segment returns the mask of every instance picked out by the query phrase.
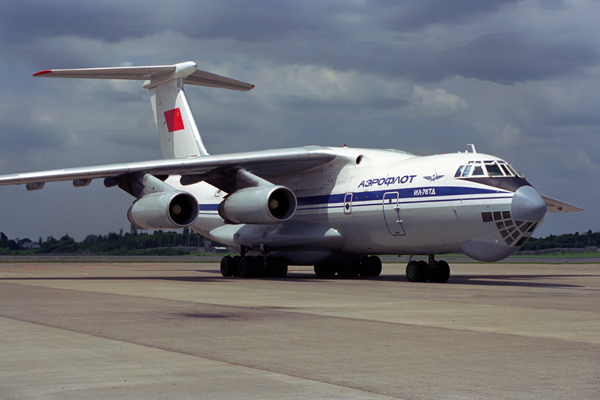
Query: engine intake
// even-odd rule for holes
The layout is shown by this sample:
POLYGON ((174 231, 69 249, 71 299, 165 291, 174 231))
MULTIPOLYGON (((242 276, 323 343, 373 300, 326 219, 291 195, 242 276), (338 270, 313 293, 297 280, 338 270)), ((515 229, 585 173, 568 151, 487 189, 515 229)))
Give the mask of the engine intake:
POLYGON ((198 216, 198 203, 194 196, 188 193, 179 191, 153 193, 145 195, 136 201, 130 208, 127 213, 127 217, 131 223, 145 229, 178 229, 193 224, 198 216))
POLYGON ((218 211, 220 216, 225 220, 232 223, 241 224, 277 223, 285 221, 291 218, 295 213, 297 206, 297 200, 293 191, 286 187, 282 186, 260 186, 241 189, 229 195, 219 204, 218 211))

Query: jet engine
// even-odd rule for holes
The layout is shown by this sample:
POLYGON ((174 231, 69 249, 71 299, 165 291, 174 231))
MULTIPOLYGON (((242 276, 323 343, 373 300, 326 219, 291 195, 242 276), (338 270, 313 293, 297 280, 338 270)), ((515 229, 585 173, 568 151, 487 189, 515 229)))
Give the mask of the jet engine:
POLYGON ((195 197, 186 192, 176 191, 168 191, 148 194, 141 197, 131 206, 127 213, 127 217, 131 223, 145 229, 177 229, 188 226, 194 223, 198 215, 199 206, 195 197))
POLYGON ((225 220, 231 223, 244 224, 277 223, 285 221, 289 219, 294 215, 297 205, 297 200, 293 191, 286 187, 282 186, 259 186, 257 187, 251 187, 238 190, 229 195, 219 204, 218 211, 220 216, 225 220))

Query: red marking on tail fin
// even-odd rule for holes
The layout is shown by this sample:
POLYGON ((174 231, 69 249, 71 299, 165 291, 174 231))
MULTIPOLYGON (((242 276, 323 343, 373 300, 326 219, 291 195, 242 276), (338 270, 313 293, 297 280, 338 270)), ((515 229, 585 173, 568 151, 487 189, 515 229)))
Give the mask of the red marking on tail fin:
POLYGON ((164 114, 167 126, 169 132, 172 132, 184 129, 184 126, 179 107, 171 110, 165 111, 164 114))

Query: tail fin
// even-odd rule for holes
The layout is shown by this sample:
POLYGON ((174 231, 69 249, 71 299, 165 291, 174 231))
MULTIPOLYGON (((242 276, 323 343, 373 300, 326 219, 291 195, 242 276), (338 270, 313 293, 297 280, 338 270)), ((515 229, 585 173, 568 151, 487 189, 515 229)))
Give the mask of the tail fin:
POLYGON ((144 87, 150 91, 150 96, 162 153, 164 159, 170 159, 202 156, 208 154, 200 135, 183 89, 184 84, 228 89, 233 90, 246 91, 252 89, 254 85, 198 70, 195 62, 185 62, 172 65, 160 66, 75 69, 49 70, 38 72, 32 76, 39 77, 49 77, 103 79, 145 80, 144 87))

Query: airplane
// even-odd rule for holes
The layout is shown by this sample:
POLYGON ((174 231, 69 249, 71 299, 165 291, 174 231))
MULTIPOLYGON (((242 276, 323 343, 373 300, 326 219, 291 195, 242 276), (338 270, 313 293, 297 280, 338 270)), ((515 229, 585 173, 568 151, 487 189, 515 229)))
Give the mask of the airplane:
POLYGON ((451 274, 448 263, 435 257, 440 254, 463 253, 476 260, 488 262, 504 259, 520 248, 543 222, 547 212, 577 212, 581 208, 539 194, 520 172, 502 158, 480 153, 471 144, 471 151, 425 156, 420 156, 401 150, 314 146, 214 155, 210 155, 204 145, 185 94, 184 84, 241 91, 252 90, 254 85, 199 70, 193 61, 174 65, 46 70, 35 73, 35 78, 72 78, 140 80, 149 92, 163 159, 139 162, 62 169, 0 176, 0 185, 25 184, 28 191, 42 189, 47 182, 71 181, 76 188, 88 186, 93 179, 103 179, 106 187, 118 187, 136 198, 126 214, 130 222, 143 229, 176 229, 188 227, 207 238, 239 250, 240 256, 224 256, 220 265, 223 277, 286 277, 289 265, 313 265, 317 277, 344 276, 378 277, 383 269, 379 255, 411 255, 405 273, 410 282, 446 282, 451 274))

